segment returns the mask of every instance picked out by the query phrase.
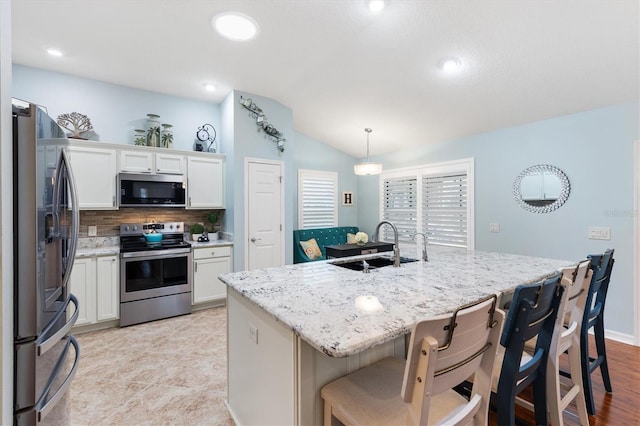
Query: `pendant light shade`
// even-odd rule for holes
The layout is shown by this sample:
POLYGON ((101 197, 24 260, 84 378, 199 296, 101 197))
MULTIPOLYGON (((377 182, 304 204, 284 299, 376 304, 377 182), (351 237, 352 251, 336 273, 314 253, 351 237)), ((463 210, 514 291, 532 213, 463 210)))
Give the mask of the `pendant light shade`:
POLYGON ((382 163, 369 162, 369 135, 373 130, 370 128, 365 128, 364 130, 367 134, 367 154, 366 161, 354 165, 354 173, 357 175, 373 175, 380 174, 382 170, 382 163))

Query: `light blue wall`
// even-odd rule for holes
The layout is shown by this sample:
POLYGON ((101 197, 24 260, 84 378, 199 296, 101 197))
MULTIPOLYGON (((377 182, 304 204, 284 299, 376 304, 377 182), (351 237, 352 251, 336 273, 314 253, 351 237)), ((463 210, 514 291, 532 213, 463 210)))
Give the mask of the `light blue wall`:
POLYGON ((353 166, 358 160, 341 151, 337 150, 298 132, 294 132, 294 140, 292 144, 294 165, 295 169, 296 189, 293 194, 292 203, 296 206, 293 229, 298 229, 298 201, 297 174, 299 169, 338 172, 338 226, 358 226, 358 219, 357 178, 353 170, 353 166), (341 199, 343 192, 352 192, 354 196, 354 204, 350 206, 343 206, 341 199))
POLYGON ((231 192, 227 199, 228 205, 233 205, 234 259, 234 270, 239 271, 245 269, 245 246, 248 240, 244 230, 245 216, 245 162, 246 158, 284 161, 284 167, 285 221, 284 225, 285 245, 285 263, 292 263, 293 255, 291 239, 294 218, 296 214, 295 206, 289 201, 294 193, 296 185, 293 162, 293 114, 291 109, 272 99, 235 90, 232 94, 233 103, 230 107, 226 104, 230 99, 225 100, 225 118, 229 107, 233 109, 233 146, 234 151, 232 160, 227 162, 228 172, 233 174, 232 186, 226 185, 231 192), (244 98, 250 98, 263 110, 269 122, 281 132, 286 140, 284 153, 279 152, 274 142, 266 138, 265 133, 258 129, 255 118, 251 116, 240 104, 240 96, 244 98))
MULTIPOLYGON (((197 128, 205 123, 211 123, 216 130, 220 132, 220 109, 218 104, 193 100, 146 91, 39 69, 13 64, 12 96, 46 106, 50 116, 55 117, 63 113, 78 112, 88 116, 101 141, 120 144, 133 144, 133 129, 146 129, 146 113, 154 113, 160 115, 160 122, 174 125, 174 149, 193 150, 197 128)), ((217 141, 225 142, 218 136, 217 141)))
MULTIPOLYGON (((630 336, 634 334, 633 237, 634 205, 633 170, 633 143, 640 139, 638 102, 632 102, 468 137, 433 145, 423 145, 376 158, 385 170, 471 157, 475 158, 475 233, 476 249, 577 260, 610 247, 616 248, 616 261, 607 303, 606 328, 630 336), (534 164, 552 164, 563 170, 571 182, 571 194, 566 204, 557 211, 546 214, 533 214, 522 209, 513 201, 512 189, 513 181, 522 170, 534 164), (588 226, 611 227, 611 241, 587 240, 588 226), (500 223, 500 233, 489 233, 489 223, 500 223)), ((359 224, 366 229, 372 229, 379 219, 379 179, 364 177, 358 181, 360 205, 372 207, 359 210, 359 224)))

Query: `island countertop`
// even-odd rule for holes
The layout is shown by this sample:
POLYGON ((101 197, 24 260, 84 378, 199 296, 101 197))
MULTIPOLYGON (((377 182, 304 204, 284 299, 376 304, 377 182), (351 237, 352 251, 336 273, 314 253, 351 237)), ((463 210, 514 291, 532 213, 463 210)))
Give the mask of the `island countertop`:
MULTIPOLYGON (((571 261, 435 246, 429 246, 429 262, 404 263, 400 268, 390 266, 373 270, 367 274, 337 266, 344 258, 250 271, 223 274, 219 278, 230 287, 291 329, 314 348, 332 357, 347 357, 408 333, 414 323, 420 320, 454 311, 456 307, 479 299, 492 293, 509 291, 521 284, 535 282, 550 275, 559 268, 577 264, 571 261)), ((356 259, 373 257, 368 255, 349 258, 356 259)))

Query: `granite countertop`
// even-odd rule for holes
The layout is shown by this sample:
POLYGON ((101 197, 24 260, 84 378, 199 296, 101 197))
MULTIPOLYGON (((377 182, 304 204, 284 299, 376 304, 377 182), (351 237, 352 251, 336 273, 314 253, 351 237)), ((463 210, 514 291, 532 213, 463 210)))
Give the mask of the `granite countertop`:
POLYGON ((212 240, 208 242, 202 242, 190 241, 192 247, 195 248, 216 247, 223 246, 233 246, 233 242, 231 241, 226 240, 222 239, 217 239, 219 240, 212 240))
MULTIPOLYGON (((97 256, 117 255, 120 253, 119 238, 117 237, 84 237, 78 239, 78 247, 76 253, 76 258, 83 258, 97 256)), ((190 241, 192 248, 232 246, 233 242, 226 239, 219 239, 208 242, 198 242, 190 241)))
MULTIPOLYGON (((390 266, 373 270, 368 274, 334 265, 343 262, 347 258, 224 274, 219 277, 222 281, 291 329, 313 347, 333 357, 349 356, 408 333, 414 323, 420 320, 454 311, 456 307, 479 299, 492 293, 508 291, 521 284, 534 282, 548 276, 561 267, 572 266, 577 262, 436 246, 429 246, 429 262, 404 263, 399 269, 390 266)), ((366 259, 374 256, 364 255, 348 259, 366 259)))

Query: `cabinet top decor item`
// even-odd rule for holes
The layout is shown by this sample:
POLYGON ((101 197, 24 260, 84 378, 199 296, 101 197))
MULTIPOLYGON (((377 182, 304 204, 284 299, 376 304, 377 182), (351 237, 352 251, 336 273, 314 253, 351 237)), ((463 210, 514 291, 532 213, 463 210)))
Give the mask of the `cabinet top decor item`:
POLYGON ((80 134, 93 130, 93 127, 89 118, 85 115, 81 114, 77 112, 68 113, 62 114, 57 117, 57 123, 62 127, 72 133, 69 137, 77 139, 87 139, 80 134))

